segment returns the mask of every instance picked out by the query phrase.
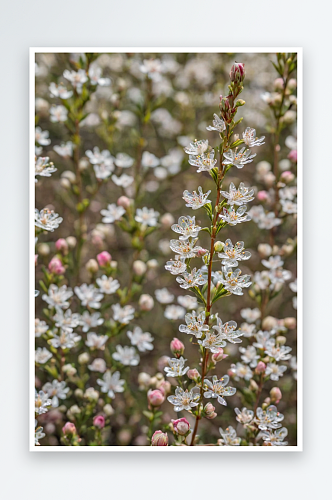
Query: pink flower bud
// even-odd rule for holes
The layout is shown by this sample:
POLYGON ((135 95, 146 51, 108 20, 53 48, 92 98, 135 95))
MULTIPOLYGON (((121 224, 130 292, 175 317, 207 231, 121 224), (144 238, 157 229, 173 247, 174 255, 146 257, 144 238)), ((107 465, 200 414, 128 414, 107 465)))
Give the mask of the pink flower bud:
POLYGON ((97 255, 97 260, 100 266, 102 267, 106 267, 110 262, 112 258, 110 254, 106 251, 103 251, 97 255))
POLYGON ((284 326, 288 329, 292 329, 296 328, 296 318, 294 317, 286 317, 288 318, 284 318, 284 326))
POLYGON ((217 415, 216 411, 215 413, 215 407, 211 404, 213 403, 207 403, 204 408, 205 416, 208 419, 214 419, 217 415))
POLYGON ((161 390, 155 389, 157 390, 149 390, 147 394, 148 401, 150 405, 154 407, 158 407, 165 401, 165 397, 161 390))
POLYGON ((276 90, 282 90, 284 87, 284 82, 283 78, 277 78, 274 83, 274 86, 276 90))
POLYGON ((212 361, 215 363, 216 363, 224 359, 229 355, 225 354, 222 348, 219 348, 218 351, 219 352, 213 353, 212 357, 212 361))
POLYGON ((190 425, 186 418, 179 418, 181 419, 173 420, 172 419, 173 428, 176 433, 182 436, 184 436, 188 433, 190 429, 190 425))
POLYGON ((62 429, 63 434, 67 435, 74 434, 76 433, 76 429, 75 425, 71 422, 67 422, 62 429))
POLYGON ((129 198, 125 196, 121 196, 117 201, 117 205, 122 207, 127 210, 130 206, 130 200, 129 198))
POLYGON ((260 361, 259 361, 255 370, 255 371, 257 374, 261 374, 265 372, 266 368, 266 366, 264 362, 260 361))
POLYGON ((169 381, 162 380, 157 383, 156 388, 160 390, 165 397, 167 395, 165 394, 170 394, 171 390, 171 385, 169 381))
POLYGON ((233 82, 237 83, 241 83, 244 81, 245 77, 245 73, 244 64, 242 63, 234 63, 232 67, 230 73, 230 80, 233 82))
POLYGON ((96 415, 93 420, 93 425, 98 428, 100 429, 104 428, 105 424, 105 418, 101 415, 96 415))
POLYGON ((172 353, 178 358, 184 353, 184 349, 185 349, 184 345, 179 339, 175 338, 174 337, 170 344, 170 348, 172 353))
POLYGON ((257 193, 257 199, 260 201, 265 201, 267 199, 268 195, 268 193, 266 191, 262 190, 257 193))
POLYGON ((157 430, 153 435, 151 439, 151 446, 168 446, 168 438, 167 434, 162 432, 161 430, 157 430))
POLYGON ((48 266, 48 268, 51 273, 59 275, 64 273, 65 269, 60 259, 56 257, 53 257, 50 262, 48 266))
POLYGON ((197 380, 200 376, 200 375, 197 369, 190 369, 189 371, 188 369, 187 375, 190 380, 197 380))
POLYGON ((288 153, 288 157, 292 162, 296 163, 297 161, 297 150, 291 150, 289 154, 288 153))
POLYGON ((67 241, 63 238, 61 238, 56 241, 55 246, 57 250, 62 252, 65 253, 68 251, 68 245, 67 241))
POLYGON ((290 183, 291 182, 294 180, 295 176, 292 172, 288 171, 284 171, 281 175, 280 180, 281 180, 286 183, 290 183))
POLYGON ((273 387, 270 391, 270 396, 271 402, 276 403, 278 404, 279 402, 282 398, 282 394, 281 390, 277 387, 273 387))
POLYGON ((207 252, 207 250, 202 248, 203 249, 198 250, 197 252, 197 256, 199 257, 203 257, 207 252))

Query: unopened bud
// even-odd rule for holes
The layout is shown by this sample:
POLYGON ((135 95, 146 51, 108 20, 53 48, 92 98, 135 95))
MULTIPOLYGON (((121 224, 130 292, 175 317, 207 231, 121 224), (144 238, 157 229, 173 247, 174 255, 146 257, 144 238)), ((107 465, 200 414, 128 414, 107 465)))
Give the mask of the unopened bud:
POLYGON ((117 201, 117 205, 123 207, 126 211, 130 206, 131 202, 129 198, 125 196, 121 196, 117 201))
POLYGON ((103 251, 97 255, 97 259, 98 263, 101 267, 105 267, 110 263, 112 258, 108 251, 103 251))
POLYGON ((261 374, 265 372, 266 366, 264 362, 260 361, 259 361, 256 367, 255 371, 257 374, 261 374))
POLYGON ((195 380, 199 379, 200 375, 197 369, 190 369, 189 371, 188 369, 187 375, 190 380, 195 380))
POLYGON ((159 407, 165 400, 164 394, 159 390, 157 389, 155 390, 149 390, 147 394, 148 401, 151 406, 155 407, 159 407))
POLYGON ((135 260, 133 264, 133 269, 136 275, 141 276, 143 276, 145 273, 147 269, 147 268, 146 264, 143 261, 139 260, 135 260))
POLYGON ((281 390, 277 387, 273 387, 270 391, 270 396, 271 402, 275 403, 279 403, 279 402, 282 398, 282 394, 281 390))
POLYGON ((56 241, 55 245, 56 249, 61 252, 65 254, 67 253, 68 249, 68 245, 67 241, 64 238, 60 238, 56 241))
POLYGON ((154 301, 152 297, 148 294, 142 294, 140 298, 138 303, 142 311, 150 311, 154 306, 154 301))
POLYGON ((284 171, 281 175, 280 180, 286 183, 290 183, 291 182, 295 179, 295 175, 292 172, 288 171, 284 171))
POLYGON ((224 354, 224 352, 222 348, 220 348, 219 347, 218 352, 212 354, 212 362, 216 364, 218 362, 226 358, 229 355, 224 354))
POLYGON ((183 355, 184 351, 185 348, 183 343, 178 339, 174 337, 170 344, 170 348, 172 353, 178 358, 183 355))
POLYGON ((168 438, 167 434, 162 432, 161 430, 157 430, 153 435, 151 439, 151 446, 168 446, 168 438))
POLYGON ((237 83, 241 83, 244 81, 245 77, 245 73, 244 64, 242 63, 234 63, 231 69, 230 74, 230 80, 233 82, 237 83))
POLYGON ((213 403, 207 403, 204 408, 205 416, 208 419, 214 419, 217 415, 216 411, 215 413, 215 407, 211 404, 213 403))
POLYGON ((287 329, 292 329, 296 328, 296 318, 292 317, 288 317, 284 319, 284 324, 287 329))
POLYGON ((104 428, 105 424, 105 418, 101 415, 96 415, 93 420, 93 425, 98 428, 100 429, 104 428))
POLYGON ((174 432, 182 436, 184 436, 188 433, 190 429, 190 425, 186 418, 179 418, 181 419, 173 420, 172 421, 174 432))
POLYGON ((223 242, 219 241, 217 241, 216 243, 215 241, 214 248, 215 252, 222 252, 223 248, 224 248, 224 246, 223 242))
POLYGON ((90 259, 86 264, 86 266, 85 266, 88 271, 93 274, 97 272, 99 267, 97 261, 94 259, 90 259))
POLYGON ((66 242, 67 242, 69 248, 75 248, 75 247, 77 243, 77 242, 76 238, 74 236, 70 236, 66 238, 66 242))
POLYGON ((66 435, 71 435, 76 433, 76 429, 75 425, 71 422, 67 422, 62 429, 63 434, 66 435))

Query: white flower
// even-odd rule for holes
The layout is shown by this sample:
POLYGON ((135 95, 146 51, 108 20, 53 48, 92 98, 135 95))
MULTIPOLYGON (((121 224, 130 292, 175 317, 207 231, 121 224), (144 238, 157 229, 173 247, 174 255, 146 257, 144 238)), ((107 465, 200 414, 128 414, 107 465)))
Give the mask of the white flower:
POLYGON ((66 121, 68 116, 68 112, 66 108, 62 105, 58 105, 50 108, 50 118, 51 122, 64 122, 66 121))
POLYGON ((102 70, 100 67, 92 66, 90 66, 89 71, 89 76, 91 85, 95 85, 106 86, 110 85, 111 81, 109 78, 101 78, 102 70))
POLYGON ((287 346, 281 345, 283 346, 276 345, 276 340, 274 339, 269 339, 266 344, 265 349, 265 353, 272 358, 274 358, 276 362, 281 361, 285 361, 291 358, 293 356, 289 353, 292 351, 292 348, 287 346))
POLYGON ((63 157, 71 157, 73 153, 74 144, 70 141, 69 141, 65 143, 63 142, 59 145, 55 145, 53 148, 56 153, 63 157))
POLYGON ((204 397, 209 398, 217 398, 217 401, 221 404, 227 406, 226 399, 225 401, 224 396, 231 396, 236 393, 236 389, 232 387, 226 387, 229 381, 229 376, 225 375, 220 379, 215 375, 214 375, 211 382, 209 379, 204 379, 205 388, 204 397))
POLYGON ((85 153, 89 160, 92 165, 99 164, 105 164, 109 166, 113 166, 113 158, 108 150, 104 150, 100 152, 100 150, 98 147, 94 147, 93 150, 94 151, 88 150, 85 153))
POLYGON ((201 338, 203 333, 209 331, 209 326, 205 322, 205 313, 204 311, 197 315, 194 309, 192 312, 185 315, 185 319, 186 325, 183 324, 179 326, 179 331, 189 334, 193 334, 197 338, 201 338))
POLYGON ((217 159, 214 158, 215 153, 213 149, 211 151, 205 154, 198 156, 190 155, 189 158, 189 163, 190 165, 198 167, 197 172, 198 173, 206 171, 208 172, 212 169, 213 169, 217 162, 217 159))
POLYGON ((112 180, 117 186, 125 188, 129 187, 129 186, 133 183, 134 179, 133 177, 126 174, 121 174, 121 176, 112 175, 112 180))
POLYGON ((94 164, 93 166, 95 174, 97 179, 102 180, 109 178, 111 174, 114 170, 114 167, 111 163, 110 165, 106 163, 101 163, 99 164, 94 164))
POLYGON ((149 151, 144 151, 142 157, 142 162, 141 160, 142 167, 147 168, 153 168, 157 167, 160 163, 160 161, 154 154, 147 152, 149 151))
POLYGON ((274 212, 265 213, 264 208, 260 205, 252 207, 248 212, 248 215, 258 224, 259 229, 271 229, 281 224, 282 220, 276 217, 274 212))
POLYGON ((45 433, 43 431, 43 427, 39 426, 40 427, 36 427, 38 424, 37 420, 35 420, 35 444, 36 446, 40 445, 39 440, 45 437, 45 433))
POLYGON ((74 333, 61 330, 60 331, 59 335, 54 335, 52 339, 51 338, 49 342, 54 348, 69 349, 70 349, 76 346, 77 342, 81 341, 81 336, 80 336, 75 333, 74 333))
POLYGON ((198 303, 196 297, 188 295, 184 295, 186 296, 178 296, 177 299, 178 303, 185 308, 189 310, 193 310, 197 308, 198 307, 198 303))
POLYGON ((50 82, 49 89, 51 97, 60 97, 60 98, 65 100, 73 96, 73 91, 69 91, 66 87, 62 85, 58 85, 54 82, 50 82))
POLYGON ((160 302, 162 304, 167 304, 171 303, 174 299, 174 295, 170 293, 167 289, 168 288, 161 288, 163 289, 159 289, 155 290, 155 295, 159 303, 160 302))
POLYGON ((175 255, 175 260, 171 260, 166 262, 165 269, 169 271, 172 275, 175 275, 182 274, 187 268, 185 261, 185 257, 180 257, 179 255, 175 255))
POLYGON ((135 221, 148 226, 152 226, 152 227, 156 226, 158 221, 159 213, 153 209, 148 209, 147 207, 143 207, 142 209, 139 208, 136 210, 135 221))
POLYGON ((223 285, 225 289, 231 293, 238 295, 243 295, 242 288, 248 288, 251 284, 249 275, 245 275, 241 276, 241 270, 238 268, 225 267, 223 270, 223 279, 220 280, 223 285))
POLYGON ((112 375, 110 371, 105 371, 107 372, 103 375, 103 379, 98 379, 97 384, 101 386, 101 391, 106 394, 111 398, 115 398, 115 393, 119 393, 124 391, 124 386, 125 381, 120 379, 120 372, 116 371, 112 375))
POLYGON ((141 328, 139 326, 135 326, 133 330, 133 332, 129 331, 127 331, 127 335, 130 340, 132 345, 137 347, 140 352, 143 352, 148 351, 153 349, 153 346, 152 341, 154 340, 152 336, 149 332, 143 332, 141 328))
POLYGON ((197 406, 199 403, 200 396, 198 387, 195 387, 191 390, 189 392, 187 388, 185 391, 180 387, 175 388, 175 395, 168 396, 167 400, 174 405, 174 411, 179 412, 184 410, 191 411, 192 408, 197 406))
POLYGON ((221 339, 225 340, 233 344, 243 342, 238 338, 244 334, 241 330, 236 330, 238 324, 234 321, 229 321, 224 323, 226 324, 223 324, 221 319, 217 316, 217 325, 213 326, 212 328, 216 330, 221 339))
POLYGON ((176 240, 170 240, 170 249, 176 253, 180 254, 181 257, 190 258, 191 258, 195 257, 197 252, 203 248, 199 246, 195 246, 195 244, 197 240, 186 241, 176 240))
POLYGON ((283 212, 287 213, 288 214, 293 214, 297 213, 297 203, 291 202, 293 201, 281 199, 280 201, 282 208, 283 212))
POLYGON ((175 232, 181 234, 180 238, 179 239, 184 241, 188 239, 190 237, 194 238, 198 236, 199 231, 202 230, 200 226, 196 225, 195 220, 195 216, 191 217, 192 216, 182 216, 178 219, 178 223, 171 226, 171 229, 175 232))
POLYGON ((225 131, 226 126, 224 121, 216 114, 214 112, 213 118, 213 122, 212 120, 213 126, 210 126, 206 127, 206 130, 211 131, 218 131, 219 133, 223 132, 224 129, 225 131))
POLYGON ((184 367, 186 360, 181 356, 179 359, 175 358, 171 358, 168 360, 169 366, 164 368, 165 372, 166 372, 166 376, 171 377, 180 377, 186 374, 189 369, 189 367, 184 367))
POLYGON ((88 285, 84 283, 80 287, 76 286, 74 290, 81 302, 81 305, 90 307, 94 309, 99 309, 101 305, 100 302, 103 298, 103 294, 96 288, 95 288, 93 284, 88 285))
POLYGON ((116 291, 120 286, 118 280, 111 278, 113 277, 108 277, 105 275, 101 276, 103 277, 97 279, 96 281, 100 289, 101 293, 106 294, 111 294, 116 292, 116 291))
POLYGON ((47 412, 52 403, 51 399, 49 399, 48 394, 41 391, 37 392, 37 390, 35 390, 35 412, 39 415, 43 414, 47 412))
POLYGON ((282 425, 280 422, 284 419, 284 415, 278 412, 276 406, 270 405, 264 410, 261 408, 257 408, 255 421, 258 425, 258 428, 263 431, 271 429, 279 429, 282 425))
POLYGON ((254 199, 254 188, 245 187, 244 182, 241 182, 237 190, 233 182, 231 182, 229 186, 229 192, 225 191, 220 192, 228 201, 230 206, 236 205, 240 206, 250 202, 254 199))
POLYGON ((198 340, 198 343, 204 347, 204 348, 209 349, 212 353, 216 353, 219 352, 219 349, 225 347, 227 343, 223 340, 223 336, 220 334, 209 331, 207 331, 203 340, 198 340))
POLYGON ((255 325, 253 324, 249 324, 245 322, 241 324, 241 330, 243 334, 243 336, 249 338, 255 334, 255 325))
POLYGON ((139 363, 140 358, 135 349, 136 348, 126 346, 122 347, 121 345, 117 345, 116 348, 116 352, 112 354, 113 359, 120 362, 121 363, 126 366, 137 366, 139 363))
POLYGON ((69 309, 67 309, 65 313, 64 313, 62 309, 57 309, 57 312, 53 319, 55 322, 55 326, 69 332, 72 332, 74 328, 76 328, 80 323, 80 316, 78 313, 74 313, 69 309))
POLYGON ((251 323, 255 322, 257 320, 261 317, 261 313, 259 309, 257 308, 252 309, 250 308, 244 308, 246 309, 242 309, 240 313, 242 317, 246 322, 251 323))
POLYGON ((244 165, 252 162, 253 160, 252 159, 257 155, 255 154, 251 155, 251 154, 250 150, 246 150, 243 146, 238 152, 238 148, 232 149, 224 153, 223 152, 224 159, 225 158, 223 162, 224 165, 233 165, 237 167, 238 168, 243 168, 244 165))
POLYGON ((185 271, 182 275, 177 277, 176 280, 180 285, 181 288, 186 289, 197 286, 204 285, 207 281, 207 273, 201 269, 197 270, 195 268, 189 273, 185 271))
POLYGON ((90 328, 93 328, 98 326, 104 323, 104 319, 100 318, 100 314, 101 313, 97 312, 91 314, 87 311, 85 311, 82 315, 80 320, 80 324, 83 328, 82 329, 83 332, 88 332, 90 328))
POLYGON ((211 191, 209 190, 205 195, 203 192, 201 186, 199 186, 198 189, 198 194, 195 190, 191 193, 187 190, 186 189, 183 193, 183 198, 186 202, 186 207, 190 207, 194 210, 198 209, 203 206, 211 202, 212 201, 207 199, 211 191))
POLYGON ((36 351, 35 352, 35 362, 39 364, 44 364, 53 356, 52 353, 45 348, 38 347, 36 351))
POLYGON ((228 426, 225 431, 224 431, 220 426, 219 431, 222 437, 222 439, 218 440, 218 444, 220 445, 231 446, 239 446, 241 441, 241 438, 237 436, 235 429, 231 426, 228 426))
POLYGON ((49 328, 49 327, 46 323, 46 322, 37 318, 35 318, 35 337, 39 337, 45 333, 49 328))
POLYGON ((97 335, 97 334, 93 332, 89 332, 87 335, 87 339, 85 343, 85 344, 93 350, 94 349, 98 349, 103 350, 105 349, 105 345, 108 339, 108 335, 97 335))
POLYGON ((199 140, 201 141, 194 140, 196 141, 190 143, 189 146, 185 147, 184 150, 187 154, 196 156, 200 156, 204 154, 208 149, 209 145, 207 140, 199 140))
POLYGON ((245 426, 251 422, 253 420, 254 416, 254 412, 252 410, 248 410, 245 406, 241 411, 237 408, 234 409, 235 412, 237 416, 236 415, 236 419, 237 421, 245 426))
POLYGON ((287 368, 285 365, 280 365, 280 366, 275 363, 268 363, 267 366, 265 373, 268 377, 269 374, 271 380, 276 381, 278 381, 280 377, 282 377, 287 368))
POLYGON ((262 431, 259 435, 265 442, 269 443, 273 446, 284 446, 288 444, 288 442, 284 441, 284 438, 288 435, 288 431, 284 426, 283 428, 273 431, 275 432, 262 431))
POLYGON ((231 370, 232 372, 235 376, 235 380, 238 380, 242 378, 245 380, 249 381, 253 376, 253 372, 252 371, 248 365, 245 365, 239 362, 236 363, 231 365, 231 370))
POLYGON ((66 69, 63 73, 64 78, 71 82, 72 86, 77 89, 77 90, 80 94, 83 85, 88 79, 88 78, 85 71, 86 70, 80 69, 76 72, 74 70, 70 71, 66 69))
POLYGON ((50 145, 51 141, 49 137, 49 131, 45 130, 44 132, 40 127, 36 127, 35 130, 35 142, 36 142, 42 146, 50 145))
POLYGON ((222 220, 232 226, 236 225, 243 222, 250 221, 252 217, 248 214, 250 213, 245 214, 247 207, 246 205, 241 205, 236 211, 232 205, 229 209, 228 209, 224 207, 223 210, 223 216, 221 213, 219 216, 222 220))
POLYGON ((66 285, 61 286, 60 288, 54 284, 51 284, 48 290, 48 295, 44 294, 41 298, 48 303, 50 308, 54 307, 58 309, 61 308, 66 310, 69 306, 68 300, 73 294, 72 289, 67 287, 66 285))
POLYGON ((103 373, 106 371, 106 363, 104 359, 102 358, 95 358, 89 366, 88 364, 88 368, 92 371, 103 373))
POLYGON ((242 261, 247 260, 251 257, 251 253, 244 250, 244 242, 242 241, 237 242, 234 247, 231 240, 227 239, 224 245, 223 252, 218 253, 218 257, 222 259, 222 265, 232 267, 238 267, 238 261, 242 261))
POLYGON ((265 137, 263 135, 260 139, 256 138, 256 130, 253 128, 247 127, 243 133, 243 139, 246 146, 250 147, 259 146, 265 144, 264 141, 265 137))
POLYGON ((158 59, 144 59, 142 64, 139 65, 139 70, 144 74, 145 74, 151 79, 155 81, 160 81, 161 77, 161 75, 160 75, 163 71, 163 67, 162 62, 158 59))
POLYGON ((119 322, 122 324, 128 324, 134 318, 135 310, 133 306, 127 305, 122 308, 119 304, 114 304, 116 305, 112 305, 113 313, 113 318, 114 320, 119 322))
POLYGON ((122 168, 130 168, 134 163, 134 159, 127 154, 125 153, 118 153, 115 158, 114 162, 117 167, 122 168))
POLYGON ((291 290, 292 291, 295 293, 297 293, 297 279, 295 279, 295 281, 291 283, 289 283, 289 287, 291 290))
POLYGON ((120 219, 123 215, 126 212, 124 208, 113 203, 114 204, 108 204, 107 209, 105 209, 101 210, 101 215, 105 216, 102 218, 102 222, 107 223, 112 223, 120 219))
POLYGON ((69 387, 66 387, 66 382, 64 381, 59 381, 55 378, 52 382, 48 382, 43 386, 43 390, 51 400, 52 407, 58 407, 59 405, 59 399, 66 399, 67 395, 69 391, 69 387))
POLYGON ((261 356, 257 355, 255 347, 251 345, 250 345, 245 348, 246 347, 240 347, 239 350, 242 354, 241 358, 243 362, 244 362, 250 366, 251 368, 255 368, 257 365, 257 361, 260 357, 261 356))
POLYGON ((165 310, 164 315, 167 319, 171 320, 175 320, 182 319, 185 315, 185 310, 183 307, 175 305, 168 305, 165 310))
POLYGON ((60 224, 63 220, 63 218, 58 216, 58 214, 48 208, 44 208, 39 213, 39 209, 35 209, 35 226, 40 228, 44 230, 52 232, 59 227, 60 224))

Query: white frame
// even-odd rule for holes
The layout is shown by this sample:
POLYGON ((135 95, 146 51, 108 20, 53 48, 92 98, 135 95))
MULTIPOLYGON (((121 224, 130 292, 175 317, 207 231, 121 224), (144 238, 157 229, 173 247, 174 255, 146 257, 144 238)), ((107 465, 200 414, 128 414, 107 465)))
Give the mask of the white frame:
POLYGON ((272 453, 276 452, 303 451, 303 51, 301 47, 162 47, 30 47, 29 77, 29 164, 30 168, 29 191, 29 332, 29 451, 36 452, 78 452, 82 451, 99 452, 116 452, 120 451, 133 452, 179 453, 192 452, 263 452, 272 453), (273 447, 258 446, 254 447, 205 446, 183 447, 170 446, 166 447, 136 446, 104 446, 98 447, 88 446, 76 447, 54 446, 34 446, 34 418, 35 342, 34 328, 35 302, 34 228, 35 191, 34 170, 35 118, 35 53, 67 53, 83 52, 144 53, 215 53, 231 52, 256 53, 296 52, 298 56, 297 87, 298 116, 297 121, 298 163, 298 214, 297 225, 298 235, 297 272, 298 286, 297 309, 297 359, 298 367, 297 390, 297 446, 273 447))

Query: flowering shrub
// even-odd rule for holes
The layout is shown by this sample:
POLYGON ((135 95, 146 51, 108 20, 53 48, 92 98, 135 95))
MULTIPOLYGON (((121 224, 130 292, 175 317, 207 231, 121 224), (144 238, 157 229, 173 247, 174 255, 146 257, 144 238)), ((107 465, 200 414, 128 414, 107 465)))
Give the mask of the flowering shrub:
POLYGON ((36 336, 35 444, 43 446, 280 446, 296 444, 296 296, 296 54, 244 54, 245 63, 231 63, 234 57, 221 54, 85 54, 38 54, 36 64, 36 133, 35 137, 36 223, 36 336), (219 98, 228 77, 226 67, 230 67, 228 91, 219 98))

